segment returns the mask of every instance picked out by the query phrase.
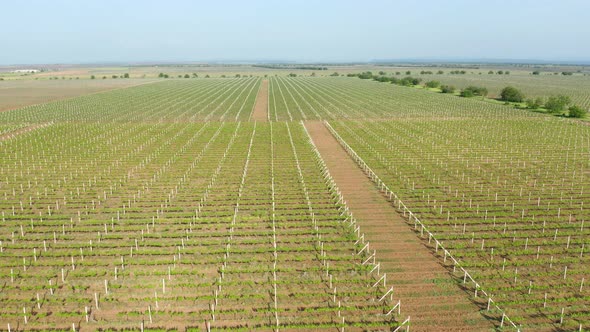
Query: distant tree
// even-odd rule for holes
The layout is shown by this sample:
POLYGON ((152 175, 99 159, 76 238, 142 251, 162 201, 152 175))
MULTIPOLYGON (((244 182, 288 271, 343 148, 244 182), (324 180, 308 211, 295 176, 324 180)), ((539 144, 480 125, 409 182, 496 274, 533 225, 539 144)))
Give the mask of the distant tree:
POLYGON ((510 71, 505 71, 504 73, 505 75, 509 75, 510 73, 510 71))
POLYGON ((379 75, 383 75, 382 76, 386 75, 386 72, 382 71, 379 71, 379 75))
POLYGON ((208 74, 204 77, 206 78, 210 78, 210 75, 208 74))
POLYGON ((501 96, 501 100, 509 102, 522 102, 525 98, 523 93, 519 90, 511 86, 508 86, 503 89, 502 90, 500 96, 501 96))
POLYGON ((102 79, 107 79, 107 77, 105 76, 103 76, 102 79))
POLYGON ((161 72, 160 72, 158 76, 160 78, 164 78, 165 74, 161 72))
POLYGON ((297 77, 297 74, 291 73, 290 73, 286 76, 291 77, 297 77))
POLYGON ((572 76, 573 74, 573 72, 567 72, 565 71, 561 73, 562 75, 567 76, 572 76))
POLYGON ((545 103, 545 108, 551 112, 554 113, 559 113, 565 111, 567 106, 571 103, 571 99, 569 96, 559 95, 557 96, 553 96, 549 97, 547 101, 545 103))
POLYGON ((163 77, 164 78, 169 78, 169 75, 168 74, 164 74, 163 77))
POLYGON ((431 88, 438 88, 440 86, 440 82, 438 81, 433 80, 433 81, 426 82, 426 87, 431 88))
POLYGON ((461 96, 464 97, 469 97, 480 96, 484 97, 488 95, 488 91, 486 88, 482 87, 468 86, 461 91, 461 96))
POLYGON ((335 72, 331 74, 330 75, 330 76, 334 76, 335 77, 340 76, 339 73, 335 72))
POLYGON ((180 74, 177 75, 178 78, 182 78, 182 75, 180 74))
POLYGON ((315 77, 316 76, 315 72, 312 72, 310 76, 313 77, 315 77))
POLYGON ((441 88, 441 92, 444 93, 449 93, 451 94, 455 92, 456 88, 454 86, 446 85, 442 85, 441 88))
POLYGON ((116 75, 112 75, 113 80, 114 79, 118 78, 118 76, 116 75))
POLYGON ((123 76, 123 78, 129 78, 129 73, 125 73, 123 76))
POLYGON ((189 74, 185 74, 184 77, 185 78, 190 78, 190 75, 189 74))
POLYGON ((532 72, 532 75, 540 75, 540 71, 536 70, 532 72))
POLYGON ((242 76, 239 74, 235 74, 235 78, 239 78, 242 76))
POLYGON ((406 71, 405 74, 407 75, 411 75, 411 71, 406 71))
POLYGON ((542 107, 544 102, 543 103, 543 99, 539 97, 535 98, 537 99, 533 99, 531 98, 526 100, 527 108, 532 109, 538 109, 542 107))
POLYGON ((504 71, 500 70, 498 71, 497 72, 498 75, 503 75, 504 73, 504 71))
POLYGON ((401 75, 401 73, 399 72, 395 72, 395 75, 401 75))
POLYGON ((581 118, 585 117, 588 111, 587 110, 580 107, 581 106, 574 105, 570 107, 569 106, 569 111, 568 116, 574 118, 581 118))
POLYGON ((436 72, 438 73, 436 74, 444 74, 444 71, 440 70, 436 72))
POLYGON ((487 73, 491 75, 495 73, 491 70, 487 73))
POLYGON ((196 73, 192 73, 192 77, 194 78, 198 78, 198 75, 196 73))
POLYGON ((95 75, 91 75, 90 79, 95 79, 96 78, 95 75))

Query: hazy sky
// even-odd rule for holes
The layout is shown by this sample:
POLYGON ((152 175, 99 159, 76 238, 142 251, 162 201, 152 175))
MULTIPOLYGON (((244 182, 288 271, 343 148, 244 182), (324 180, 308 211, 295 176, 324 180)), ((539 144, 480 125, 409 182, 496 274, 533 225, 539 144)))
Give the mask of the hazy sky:
POLYGON ((544 59, 551 60, 590 60, 590 0, 359 0, 355 1, 343 0, 210 1, 168 0, 155 1, 143 0, 2 0, 0 8, 0 64, 160 61, 239 60, 291 60, 303 62, 324 61, 368 61, 374 59, 428 58, 544 59))

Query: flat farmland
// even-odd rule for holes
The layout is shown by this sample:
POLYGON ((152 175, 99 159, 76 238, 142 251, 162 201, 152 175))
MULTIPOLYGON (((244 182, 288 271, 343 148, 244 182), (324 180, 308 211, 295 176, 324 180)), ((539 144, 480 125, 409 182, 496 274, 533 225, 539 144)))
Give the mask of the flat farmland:
POLYGON ((508 313, 509 317, 527 329, 538 331, 575 330, 587 324, 590 315, 587 282, 589 274, 588 202, 590 155, 590 132, 587 125, 546 119, 521 120, 458 120, 434 121, 416 120, 331 122, 333 128, 352 149, 403 202, 407 209, 394 200, 394 204, 408 219, 408 223, 433 247, 460 283, 466 276, 457 266, 462 265, 477 283, 476 288, 489 294, 478 298, 482 312, 487 312, 490 298, 508 313), (435 236, 436 241, 426 234, 416 218, 435 236), (458 262, 446 258, 448 254, 454 255, 458 262))
POLYGON ((358 238, 334 188, 329 182, 307 133, 301 124, 204 123, 200 124, 55 124, 2 143, 2 214, 0 275, 2 279, 0 322, 15 329, 101 329, 150 328, 202 330, 207 326, 217 329, 353 329, 390 329, 398 326, 396 304, 378 281, 378 274, 370 271, 374 264, 358 238))
POLYGON ((34 104, 46 103, 51 101, 70 98, 86 94, 132 86, 147 83, 147 80, 133 79, 112 79, 104 80, 100 79, 92 80, 87 79, 81 80, 29 80, 10 80, 0 81, 0 111, 4 111, 34 104))
POLYGON ((576 331, 590 327, 588 208, 590 153, 590 127, 579 121, 548 116, 477 98, 468 98, 348 77, 247 76, 243 77, 141 80, 142 84, 30 105, 0 113, 0 329, 111 331, 171 330, 184 331, 227 330, 425 331, 576 331))

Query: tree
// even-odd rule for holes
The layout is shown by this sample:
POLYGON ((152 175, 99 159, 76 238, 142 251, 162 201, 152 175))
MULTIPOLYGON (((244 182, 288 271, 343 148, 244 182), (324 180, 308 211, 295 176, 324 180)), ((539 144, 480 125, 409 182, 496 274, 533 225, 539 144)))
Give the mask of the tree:
POLYGON ((329 75, 335 77, 339 76, 339 73, 337 72, 333 72, 335 73, 333 73, 329 75))
POLYGON ((383 76, 387 74, 383 71, 379 71, 379 75, 382 75, 383 76))
POLYGON ((112 75, 113 80, 114 79, 118 78, 118 76, 116 75, 112 75))
POLYGON ((192 77, 194 78, 198 78, 198 75, 196 73, 192 73, 192 77))
POLYGON ((407 75, 411 75, 411 71, 406 71, 405 75, 406 74, 407 75))
POLYGON ((536 70, 532 72, 532 75, 540 75, 540 71, 536 70))
POLYGON ((559 113, 565 111, 566 107, 573 101, 567 96, 560 95, 558 96, 553 96, 549 97, 545 103, 545 108, 551 112, 554 113, 559 113))
POLYGON ((556 96, 550 96, 545 104, 545 108, 551 112, 554 113, 559 113, 565 111, 567 106, 571 103, 571 100, 569 96, 560 95, 556 96))
POLYGON ((588 111, 587 110, 580 107, 581 106, 574 105, 569 108, 569 112, 568 116, 574 118, 581 118, 585 117, 588 111))
POLYGON ((480 96, 484 97, 487 96, 488 92, 487 88, 481 87, 469 86, 467 87, 461 91, 461 96, 464 97, 469 97, 480 96))
POLYGON ((491 75, 495 73, 491 70, 487 73, 491 75))
POLYGON ((426 82, 426 87, 431 88, 438 88, 440 86, 440 82, 438 81, 433 80, 433 81, 426 82))
POLYGON ((190 78, 190 75, 189 74, 185 74, 184 77, 185 78, 190 78))
POLYGON ((537 99, 533 99, 531 98, 526 100, 527 108, 532 109, 539 109, 543 104, 543 99, 539 97, 535 98, 537 99))
POLYGON ((439 74, 444 74, 444 71, 440 70, 436 73, 439 74))
POLYGON ((509 102, 522 102, 525 98, 523 93, 517 89, 511 86, 508 86, 501 90, 501 100, 509 102))
POLYGON ((125 78, 129 78, 129 73, 125 73, 123 77, 125 78))
POLYGON ((160 78, 164 78, 165 74, 161 72, 160 72, 158 76, 160 78))
POLYGON ((562 72, 562 75, 567 76, 572 76, 573 74, 573 72, 564 72, 566 71, 562 72))
POLYGON ((91 75, 90 79, 95 79, 96 78, 95 75, 91 75))
POLYGON ((455 92, 456 88, 454 86, 446 85, 442 85, 441 88, 441 92, 444 93, 449 93, 451 94, 455 92))

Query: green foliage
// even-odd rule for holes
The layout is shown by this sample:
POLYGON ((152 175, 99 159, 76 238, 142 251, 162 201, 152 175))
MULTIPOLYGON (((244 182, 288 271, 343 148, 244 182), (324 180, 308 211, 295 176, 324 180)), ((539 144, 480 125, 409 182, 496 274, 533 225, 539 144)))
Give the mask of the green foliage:
POLYGON ((335 77, 340 76, 339 73, 335 72, 329 75, 335 77))
POLYGON ((190 78, 190 75, 189 74, 185 74, 184 77, 185 78, 190 78))
POLYGON ((575 105, 569 107, 569 111, 568 116, 574 118, 581 118, 585 117, 588 111, 579 106, 575 105))
POLYGON ((161 72, 160 72, 158 76, 160 78, 164 78, 165 76, 165 74, 161 72))
POLYGON ((543 99, 540 97, 538 97, 534 99, 532 98, 530 98, 526 100, 527 108, 532 109, 538 109, 542 107, 544 103, 543 99))
POLYGON ((553 113, 560 113, 565 111, 567 107, 571 102, 571 98, 568 96, 563 95, 559 95, 557 96, 553 96, 549 97, 545 104, 545 108, 549 111, 553 113))
POLYGON ((525 98, 524 94, 519 90, 511 86, 508 86, 501 90, 501 100, 511 102, 523 102, 525 98))
POLYGON ((286 76, 291 77, 297 77, 297 74, 293 73, 290 73, 286 76))
POLYGON ((437 88, 442 84, 438 81, 433 80, 433 81, 426 82, 425 86, 429 88, 437 88))
POLYGON ((488 90, 484 87, 469 86, 467 87, 461 91, 461 96, 464 97, 469 97, 480 96, 484 97, 488 95, 488 90))
POLYGON ((455 92, 456 88, 454 86, 448 85, 442 85, 441 88, 441 92, 444 93, 449 93, 451 94, 455 92))
POLYGON ((96 78, 95 75, 91 75, 90 79, 95 79, 96 78))
POLYGON ((565 71, 561 73, 562 75, 567 76, 572 76, 573 74, 573 72, 567 72, 565 71))
POLYGON ((123 76, 123 78, 129 78, 129 76, 130 78, 129 73, 125 73, 123 76))

